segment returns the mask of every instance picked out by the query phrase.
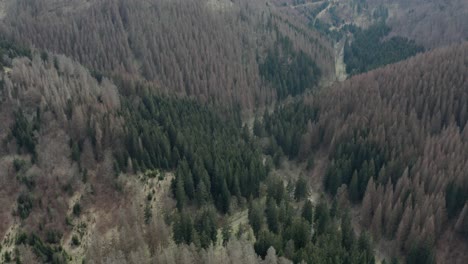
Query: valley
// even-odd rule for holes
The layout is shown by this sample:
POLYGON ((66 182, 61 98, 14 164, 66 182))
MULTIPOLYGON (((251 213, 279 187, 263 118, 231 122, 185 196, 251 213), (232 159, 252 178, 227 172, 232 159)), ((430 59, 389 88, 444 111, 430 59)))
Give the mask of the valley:
POLYGON ((370 0, 132 0, 9 0, 0 2, 0 219, 0 263, 103 264, 190 264, 245 263, 249 264, 332 263, 360 264, 391 263, 423 264, 468 262, 468 62, 467 1, 423 0, 392 1, 370 0))

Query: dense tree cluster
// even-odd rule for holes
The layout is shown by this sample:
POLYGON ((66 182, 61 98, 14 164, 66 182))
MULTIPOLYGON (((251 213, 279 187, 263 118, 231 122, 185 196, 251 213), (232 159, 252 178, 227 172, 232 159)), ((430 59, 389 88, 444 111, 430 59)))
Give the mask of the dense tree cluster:
MULTIPOLYGON (((156 0, 40 1, 18 0, 8 6, 0 28, 8 37, 29 45, 66 54, 86 65, 89 69, 62 55, 20 48, 11 42, 0 40, 0 181, 0 203, 6 206, 0 212, 0 234, 9 246, 0 249, 2 261, 65 263, 71 259, 88 263, 289 263, 374 263, 373 241, 390 240, 390 255, 405 254, 407 263, 426 263, 455 258, 464 249, 468 230, 468 115, 467 72, 468 44, 463 44, 417 56, 407 61, 354 77, 343 83, 298 99, 281 102, 275 110, 254 121, 252 137, 248 125, 242 126, 242 107, 264 106, 275 99, 303 93, 334 72, 331 44, 284 13, 253 1, 156 0), (307 161, 307 168, 311 170, 316 152, 329 156, 320 162, 323 173, 324 190, 332 196, 316 201, 309 196, 309 179, 301 175, 285 184, 285 179, 269 173, 271 156, 278 167, 284 152, 292 160, 307 161), (371 230, 356 235, 350 215, 343 206, 347 197, 353 202, 363 229, 371 230), (238 212, 241 216, 236 231, 232 232, 229 219, 238 212), (452 251, 443 251, 458 241, 463 241, 452 251)), ((386 27, 370 27, 367 37, 376 38, 382 53, 364 60, 372 67, 393 62, 395 51, 418 49, 415 45, 395 38, 381 42, 388 32, 386 27)), ((359 31, 353 44, 357 45, 363 31, 359 31)), ((331 9, 338 24, 339 10, 331 9)))
POLYGON ((249 221, 256 236, 255 251, 264 258, 268 253, 268 248, 273 247, 280 256, 284 256, 298 264, 303 261, 307 263, 328 263, 332 260, 338 263, 374 263, 372 240, 368 234, 364 233, 358 238, 351 226, 349 214, 345 213, 342 218, 335 213, 345 209, 341 208, 330 209, 326 202, 322 201, 314 208, 310 201, 295 203, 286 191, 281 180, 270 179, 268 186, 268 195, 265 203, 261 201, 254 201, 249 208, 249 221), (301 210, 295 210, 298 205, 301 210))
POLYGON ((247 131, 242 129, 239 114, 236 110, 227 117, 222 116, 216 108, 202 105, 192 100, 186 99, 182 100, 167 97, 147 96, 141 102, 134 104, 128 103, 125 116, 126 122, 126 137, 124 149, 117 152, 118 165, 121 170, 132 169, 136 171, 142 171, 156 168, 165 170, 174 169, 176 177, 172 185, 174 194, 178 204, 178 208, 182 209, 187 203, 197 203, 200 207, 212 200, 218 210, 225 213, 229 211, 231 200, 231 196, 248 198, 258 196, 260 182, 267 176, 267 168, 263 165, 260 153, 251 140, 247 131))
MULTIPOLYGON (((298 104, 290 104, 276 108, 271 115, 265 113, 263 120, 264 129, 267 135, 271 135, 274 139, 274 141, 277 145, 281 146, 282 152, 290 158, 297 158, 301 153, 301 158, 304 156, 302 152, 312 147, 311 145, 319 142, 310 142, 307 146, 301 147, 302 137, 312 123, 318 116, 317 109, 306 104, 300 103, 298 104)), ((277 149, 269 153, 274 156, 277 149)))
MULTIPOLYGON (((324 177, 324 189, 335 196, 339 187, 343 184, 347 185, 351 200, 355 201, 360 201, 364 196, 369 179, 375 176, 382 168, 386 160, 386 153, 377 145, 366 140, 366 134, 357 132, 352 139, 346 140, 336 147, 335 153, 331 154, 332 163, 330 164, 324 177)), ((403 171, 398 171, 393 175, 399 175, 403 171)))
POLYGON ((212 208, 207 207, 207 208, 200 210, 194 218, 188 213, 182 212, 180 214, 176 214, 174 218, 175 218, 173 225, 174 241, 179 244, 182 243, 189 245, 192 243, 198 247, 207 248, 211 245, 217 243, 217 219, 216 212, 212 208))
POLYGON ((365 72, 382 66, 400 61, 423 51, 423 48, 414 42, 402 37, 393 37, 383 40, 389 34, 391 30, 384 22, 380 22, 364 30, 353 26, 348 27, 353 34, 353 40, 350 42, 348 41, 345 47, 344 54, 344 58, 348 74, 356 74, 365 72))
POLYGON ((40 125, 40 120, 37 112, 32 123, 28 121, 21 110, 18 110, 15 115, 15 122, 11 130, 11 136, 15 138, 19 149, 26 149, 29 153, 33 155, 34 159, 38 158, 37 157, 36 148, 37 140, 35 137, 34 132, 38 130, 40 125))
POLYGON ((273 49, 268 51, 267 55, 263 62, 259 66, 260 77, 261 76, 275 87, 277 92, 278 98, 282 99, 289 95, 295 96, 296 95, 301 94, 307 89, 316 86, 320 77, 320 71, 313 60, 305 53, 303 51, 297 52, 293 50, 292 44, 290 39, 286 37, 280 37, 275 44, 273 49))
POLYGON ((17 57, 27 57, 31 58, 32 56, 31 50, 27 48, 23 47, 20 46, 13 42, 4 38, 6 37, 2 35, 1 37, 0 35, 0 65, 2 68, 11 66, 12 59, 16 58, 17 57))
MULTIPOLYGON (((51 240, 48 241, 50 244, 43 242, 41 238, 34 234, 29 235, 22 233, 16 238, 15 245, 27 245, 31 247, 34 253, 41 262, 46 263, 67 263, 67 256, 66 252, 64 252, 63 248, 57 245, 60 239, 56 240, 52 233, 49 234, 51 240), (49 245, 54 244, 56 245, 49 245)), ((23 255, 23 260, 28 261, 24 259, 25 255, 23 255)), ((19 257, 17 261, 20 261, 19 257)))
MULTIPOLYGON (((324 75, 334 74, 333 56, 330 43, 315 32, 302 28, 281 15, 259 3, 245 0, 236 0, 221 11, 209 5, 206 0, 179 0, 175 1, 149 0, 124 1, 119 0, 94 1, 86 3, 68 3, 71 1, 30 1, 20 0, 12 4, 3 23, 2 31, 19 42, 70 56, 98 73, 128 79, 142 78, 156 84, 153 88, 175 94, 192 96, 204 101, 213 101, 223 104, 234 105, 238 103, 245 107, 250 108, 270 102, 276 98, 275 90, 262 84, 256 55, 262 55, 279 37, 271 30, 273 25, 282 34, 292 39, 298 54, 303 54, 295 61, 295 66, 306 64, 311 65, 316 63, 324 75), (74 8, 62 8, 71 4, 74 8)), ((318 77, 315 67, 313 72, 314 80, 318 77)), ((300 90, 290 88, 296 93, 300 90)))

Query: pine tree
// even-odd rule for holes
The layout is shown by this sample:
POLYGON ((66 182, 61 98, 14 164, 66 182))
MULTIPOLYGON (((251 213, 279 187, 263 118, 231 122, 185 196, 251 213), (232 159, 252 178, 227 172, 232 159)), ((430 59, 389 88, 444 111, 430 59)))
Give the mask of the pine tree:
POLYGON ((375 263, 375 259, 373 249, 373 245, 372 240, 370 236, 367 232, 362 232, 359 237, 358 242, 358 247, 362 252, 363 250, 363 257, 365 261, 364 263, 368 263, 371 264, 375 263))
POLYGON ((371 228, 374 240, 377 241, 379 241, 381 236, 382 230, 382 206, 379 202, 379 204, 373 217, 371 228))
POLYGON ((321 234, 326 232, 330 223, 330 216, 328 206, 324 201, 321 201, 316 208, 314 216, 314 220, 317 234, 321 234))
POLYGON ((301 218, 295 218, 293 221, 292 225, 290 226, 291 230, 289 230, 290 234, 292 234, 292 239, 293 237, 295 247, 297 248, 301 248, 305 247, 308 242, 310 241, 311 237, 311 225, 305 219, 301 218))
POLYGON ((456 223, 455 227, 457 231, 463 234, 464 234, 468 233, 468 203, 466 203, 461 212, 456 223))
POLYGON ((408 206, 405 210, 402 217, 401 221, 400 221, 396 235, 396 241, 401 249, 404 245, 406 241, 410 231, 412 221, 413 213, 412 207, 408 206))
POLYGON ((223 226, 222 232, 223 242, 224 247, 226 245, 231 236, 232 230, 231 226, 227 223, 223 226))
POLYGON ((72 160, 78 162, 80 158, 80 152, 78 144, 75 142, 73 142, 72 147, 72 160))
POLYGON ((362 223, 364 226, 368 226, 371 224, 372 214, 372 193, 370 192, 366 192, 366 193, 363 200, 361 210, 361 215, 362 223))
POLYGON ((352 228, 351 218, 349 210, 346 210, 342 218, 341 222, 342 242, 343 246, 349 251, 351 250, 354 245, 356 240, 354 231, 352 228))
POLYGON ((302 177, 301 177, 297 180, 296 184, 295 191, 294 195, 296 200, 301 200, 308 196, 308 192, 307 181, 302 177))
POLYGON ((180 210, 182 210, 184 206, 186 201, 186 197, 185 193, 183 180, 182 177, 176 177, 175 182, 176 180, 175 192, 175 196, 177 204, 177 208, 180 210))
POLYGON ((269 199, 267 203, 266 214, 267 221, 269 229, 273 232, 277 234, 279 233, 280 229, 279 225, 278 209, 276 203, 273 199, 269 199))
POLYGON ((249 210, 248 214, 249 222, 253 230, 255 235, 257 236, 263 225, 263 220, 264 216, 263 211, 260 204, 253 202, 250 207, 249 210))
POLYGON ((435 263, 435 258, 433 250, 431 246, 424 242, 420 242, 422 243, 417 243, 413 244, 413 245, 409 251, 407 258, 407 264, 431 264, 435 263))
POLYGON ((313 206, 311 201, 307 200, 304 204, 302 211, 302 217, 308 221, 310 223, 312 223, 313 219, 313 206))
POLYGON ((286 193, 284 185, 282 180, 278 178, 273 178, 275 179, 272 179, 268 186, 268 198, 271 198, 275 200, 278 205, 283 199, 286 193))
POLYGON ((254 245, 255 251, 256 253, 262 257, 265 257, 269 248, 271 247, 276 248, 280 248, 281 246, 279 238, 272 233, 266 230, 262 230, 257 237, 259 237, 258 238, 254 245))
POLYGON ((200 181, 197 187, 195 194, 195 198, 199 207, 202 207, 208 202, 209 198, 209 194, 207 189, 203 181, 200 181))
POLYGON ((193 180, 192 174, 189 169, 188 172, 184 172, 183 179, 184 177, 184 189, 188 200, 193 200, 195 193, 194 181, 193 180))
POLYGON ((394 238, 394 237, 396 233, 403 213, 403 206, 400 200, 398 199, 395 204, 395 205, 392 210, 386 225, 386 234, 388 238, 394 238))
POLYGON ((352 201, 355 202, 359 201, 359 195, 358 176, 357 171, 354 171, 349 187, 349 194, 352 201))
POLYGON ((219 208, 221 212, 225 213, 229 212, 230 208, 231 199, 231 195, 228 189, 226 182, 226 180, 224 179, 222 184, 220 197, 218 201, 219 205, 220 203, 219 208))

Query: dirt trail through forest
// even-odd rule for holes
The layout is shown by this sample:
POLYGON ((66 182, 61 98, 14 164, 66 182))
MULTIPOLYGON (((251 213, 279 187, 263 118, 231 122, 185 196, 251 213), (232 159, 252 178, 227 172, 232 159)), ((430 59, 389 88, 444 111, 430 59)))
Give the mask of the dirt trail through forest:
POLYGON ((319 1, 317 2, 310 2, 306 3, 293 6, 290 7, 294 8, 298 8, 310 6, 314 5, 318 5, 317 6, 323 3, 324 2, 326 1, 319 1))

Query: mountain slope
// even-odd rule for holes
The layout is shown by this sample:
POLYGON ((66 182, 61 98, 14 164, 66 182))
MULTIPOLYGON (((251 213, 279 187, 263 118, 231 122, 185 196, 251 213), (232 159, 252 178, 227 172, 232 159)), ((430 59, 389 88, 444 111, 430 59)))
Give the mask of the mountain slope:
POLYGON ((409 60, 356 76, 297 105, 286 106, 265 119, 265 128, 291 157, 306 159, 318 151, 328 151, 330 164, 323 178, 324 189, 338 200, 348 200, 361 205, 360 217, 362 226, 371 230, 375 240, 382 239, 392 241, 394 250, 391 254, 402 252, 408 257, 415 256, 429 247, 435 249, 438 263, 467 260, 466 251, 468 244, 466 240, 466 210, 468 183, 467 165, 468 161, 468 125, 467 120, 468 88, 468 43, 435 50, 415 57, 409 60), (295 124, 294 120, 306 120, 295 124))
POLYGON ((219 9, 211 2, 203 0, 180 1, 152 0, 123 1, 119 0, 93 1, 30 1, 18 0, 11 4, 3 21, 3 32, 20 43, 70 56, 98 73, 119 78, 125 80, 144 80, 154 84, 158 91, 195 97, 205 101, 213 101, 223 104, 234 105, 238 103, 248 108, 274 101, 276 97, 275 87, 264 81, 258 69, 267 51, 274 48, 276 42, 284 36, 292 40, 294 50, 304 52, 317 64, 322 74, 314 73, 318 77, 329 78, 333 73, 333 58, 331 44, 318 34, 310 30, 300 28, 259 1, 236 1, 219 9))
POLYGON ((401 1, 393 1, 391 2, 379 0, 368 0, 369 8, 374 8, 385 7, 388 11, 388 16, 387 23, 392 29, 391 36, 402 36, 414 40, 419 44, 423 45, 427 48, 434 48, 455 43, 459 43, 468 39, 468 2, 461 0, 446 0, 442 1, 436 0, 425 1, 421 0, 401 1))

